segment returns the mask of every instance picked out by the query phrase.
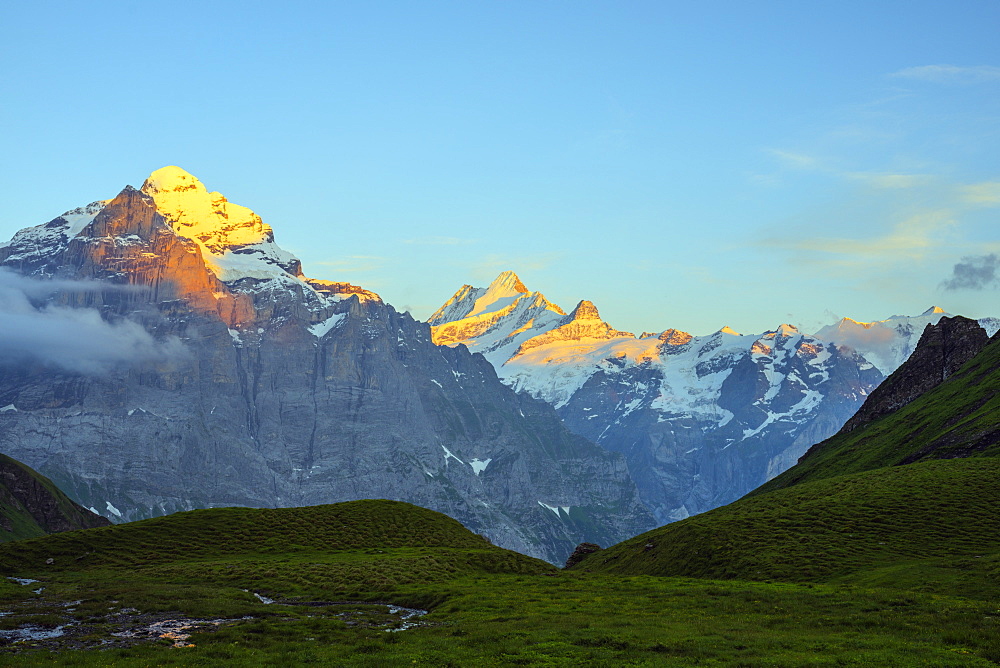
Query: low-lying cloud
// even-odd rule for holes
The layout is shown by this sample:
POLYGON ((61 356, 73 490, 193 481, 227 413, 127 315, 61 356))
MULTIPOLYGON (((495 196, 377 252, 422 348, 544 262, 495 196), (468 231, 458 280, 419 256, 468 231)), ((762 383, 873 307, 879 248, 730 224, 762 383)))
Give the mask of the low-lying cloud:
POLYGON ((997 273, 1000 268, 1000 257, 996 254, 987 254, 979 256, 967 256, 954 265, 952 276, 941 283, 941 288, 952 291, 962 289, 981 290, 1000 286, 997 273))
POLYGON ((96 281, 48 280, 34 279, 0 268, 0 364, 31 360, 73 372, 91 375, 101 375, 119 366, 162 362, 187 356, 188 351, 177 337, 158 341, 139 324, 126 320, 111 322, 104 320, 96 309, 39 304, 38 300, 61 291, 81 291, 106 290, 109 286, 96 281))

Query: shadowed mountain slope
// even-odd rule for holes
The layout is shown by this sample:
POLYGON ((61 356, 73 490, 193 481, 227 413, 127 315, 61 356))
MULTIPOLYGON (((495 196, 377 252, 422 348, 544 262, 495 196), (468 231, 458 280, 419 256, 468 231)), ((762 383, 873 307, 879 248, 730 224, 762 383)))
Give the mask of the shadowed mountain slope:
POLYGON ((0 453, 0 542, 36 537, 51 533, 106 526, 110 524, 107 519, 80 506, 60 491, 51 481, 25 465, 0 453))

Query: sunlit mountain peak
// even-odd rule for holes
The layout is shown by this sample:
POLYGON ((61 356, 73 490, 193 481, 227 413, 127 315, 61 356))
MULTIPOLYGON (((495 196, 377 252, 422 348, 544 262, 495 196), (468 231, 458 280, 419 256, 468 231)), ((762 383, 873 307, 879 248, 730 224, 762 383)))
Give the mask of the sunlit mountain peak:
POLYGON ((201 247, 205 260, 214 273, 224 282, 248 277, 266 279, 286 273, 297 277, 302 273, 298 260, 275 244, 271 227, 263 223, 260 217, 249 208, 231 203, 220 192, 209 192, 199 179, 178 166, 166 166, 155 171, 148 177, 141 188, 142 192, 153 198, 157 209, 176 233, 192 240, 201 247))
POLYGON ((574 320, 600 320, 601 318, 597 308, 591 301, 585 300, 581 300, 571 313, 571 318, 574 320))
POLYGON ((518 277, 515 272, 507 270, 501 273, 490 285, 488 290, 497 292, 502 291, 514 293, 528 293, 529 291, 518 277))
POLYGON ((142 190, 148 194, 160 192, 175 192, 191 190, 205 192, 208 191, 199 179, 180 167, 170 165, 163 167, 152 172, 143 185, 142 190))
POLYGON ((728 326, 725 326, 719 330, 719 333, 728 334, 733 335, 740 336, 740 334, 728 326))
POLYGON ((786 323, 780 324, 775 332, 777 336, 782 336, 787 337, 796 335, 800 333, 798 329, 794 326, 786 323))

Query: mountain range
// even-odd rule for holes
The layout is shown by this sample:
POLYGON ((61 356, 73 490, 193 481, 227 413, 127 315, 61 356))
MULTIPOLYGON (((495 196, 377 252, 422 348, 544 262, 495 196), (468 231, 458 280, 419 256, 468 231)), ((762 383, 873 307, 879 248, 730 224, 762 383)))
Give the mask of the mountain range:
POLYGON ((299 506, 367 498, 401 499, 446 513, 500 545, 560 563, 582 539, 608 544, 655 524, 639 499, 623 459, 568 431, 548 404, 500 384, 491 364, 463 349, 434 346, 428 325, 399 312, 362 287, 307 278, 298 260, 275 244, 273 231, 252 210, 233 204, 178 167, 155 171, 143 184, 21 231, 0 248, 0 294, 5 312, 0 331, 6 343, 0 363, 0 450, 45 474, 78 502, 117 521, 131 521, 189 509, 235 505, 261 507, 299 506))
MULTIPOLYGON (((910 355, 923 329, 947 314, 937 306, 916 317, 895 316, 880 322, 862 323, 846 318, 809 336, 787 323, 760 334, 742 335, 727 327, 703 337, 672 329, 636 336, 605 323, 593 303, 581 300, 570 313, 525 286, 515 273, 506 271, 484 289, 465 285, 429 319, 436 344, 462 346, 485 355, 508 386, 552 404, 569 429, 625 456, 641 496, 661 524, 676 520, 732 502, 793 465, 810 446, 836 433, 881 381, 910 355)), ((997 318, 980 321, 990 335, 1000 327, 997 318)))
POLYGON ((996 484, 1000 468, 1000 335, 989 336, 978 322, 960 317, 945 317, 925 328, 912 355, 867 399, 858 414, 839 433, 813 446, 793 467, 733 504, 643 534, 612 548, 584 557, 581 567, 604 572, 760 580, 813 581, 905 589, 991 600, 997 596, 997 566, 1000 562, 1000 487, 996 484))
POLYGON ((650 531, 608 547, 581 544, 564 570, 493 546, 452 519, 402 502, 366 501, 283 509, 219 508, 5 543, 0 553, 0 602, 4 607, 0 652, 14 663, 76 665, 191 663, 214 665, 335 663, 362 666, 428 663, 435 665, 778 665, 991 666, 1000 661, 995 619, 1000 561, 1000 463, 997 439, 1000 340, 969 319, 944 317, 925 329, 911 357, 868 397, 849 427, 815 447, 791 469, 740 501, 650 531))
MULTIPOLYGON (((838 432, 888 375, 907 359, 924 329, 948 315, 942 309, 868 324, 846 319, 808 336, 789 324, 746 336, 726 327, 703 337, 672 329, 636 336, 605 323, 594 304, 584 299, 568 312, 527 287, 509 270, 484 289, 465 285, 423 324, 358 285, 307 278, 298 259, 276 245, 273 230, 250 209, 232 203, 178 167, 154 171, 142 186, 64 213, 44 225, 26 228, 0 247, 0 336, 0 450, 37 469, 83 505, 116 521, 130 521, 195 508, 224 506, 289 507, 367 498, 395 498, 444 512, 506 547, 561 563, 578 542, 612 543, 649 528, 728 504, 791 467, 814 444, 838 432)), ((1000 324, 990 317, 978 322, 990 336, 1000 324)))

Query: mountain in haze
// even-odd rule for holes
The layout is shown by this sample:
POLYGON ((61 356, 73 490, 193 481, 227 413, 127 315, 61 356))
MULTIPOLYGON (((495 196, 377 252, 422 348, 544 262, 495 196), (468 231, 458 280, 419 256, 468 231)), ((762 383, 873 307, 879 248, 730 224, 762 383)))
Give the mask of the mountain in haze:
MULTIPOLYGON (((913 352, 926 326, 937 324, 940 319, 953 315, 934 305, 919 316, 907 316, 895 315, 883 321, 861 322, 846 317, 835 323, 822 328, 815 334, 819 338, 850 347, 858 352, 887 376, 897 369, 913 352)), ((1000 329, 1000 318, 987 317, 977 321, 990 336, 1000 329)))
POLYGON ((638 335, 617 330, 602 320, 594 304, 582 300, 569 315, 536 292, 530 292, 512 272, 504 272, 487 289, 464 286, 429 320, 435 342, 454 346, 461 343, 491 360, 500 378, 517 391, 549 402, 571 430, 625 456, 641 496, 662 524, 729 503, 792 465, 812 444, 837 432, 884 377, 876 367, 851 349, 809 336, 786 324, 758 335, 740 335, 727 327, 707 336, 696 336, 674 329, 638 335))
POLYGON ((504 387, 489 363, 461 348, 435 347, 428 326, 394 310, 375 294, 360 287, 305 277, 299 260, 276 245, 272 229, 249 209, 230 202, 176 166, 154 171, 139 190, 128 187, 111 200, 96 202, 20 232, 0 248, 0 331, 6 343, 0 359, 0 450, 43 472, 80 503, 116 520, 136 520, 194 508, 228 506, 288 507, 370 498, 403 500, 446 513, 500 545, 559 563, 583 540, 607 544, 653 525, 621 458, 566 430, 548 404, 504 387))

